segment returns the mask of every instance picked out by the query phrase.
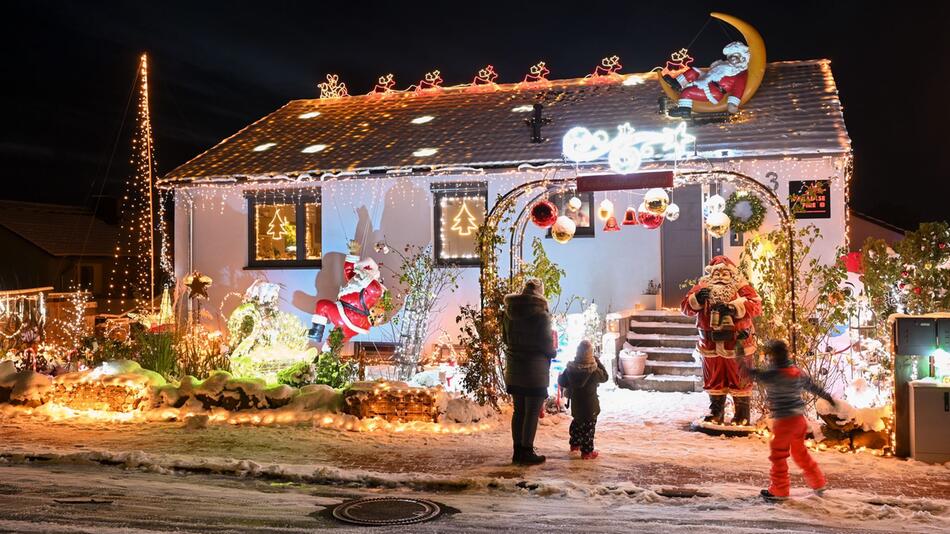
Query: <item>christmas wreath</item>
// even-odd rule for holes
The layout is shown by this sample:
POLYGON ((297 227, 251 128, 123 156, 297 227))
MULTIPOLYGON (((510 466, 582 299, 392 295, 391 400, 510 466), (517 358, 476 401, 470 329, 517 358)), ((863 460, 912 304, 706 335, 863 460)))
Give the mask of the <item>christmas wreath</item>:
POLYGON ((756 230, 762 225, 765 216, 766 210, 760 199, 756 196, 744 191, 735 191, 727 199, 724 212, 728 215, 731 221, 731 229, 735 232, 739 233, 756 230))

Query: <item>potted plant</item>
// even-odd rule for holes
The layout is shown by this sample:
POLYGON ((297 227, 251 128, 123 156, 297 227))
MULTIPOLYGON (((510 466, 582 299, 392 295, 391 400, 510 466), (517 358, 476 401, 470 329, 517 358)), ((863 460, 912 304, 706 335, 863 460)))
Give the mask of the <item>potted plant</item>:
POLYGON ((636 310, 648 309, 649 310, 657 310, 662 308, 662 299, 660 291, 660 284, 651 279, 648 284, 645 290, 637 299, 634 306, 636 310))

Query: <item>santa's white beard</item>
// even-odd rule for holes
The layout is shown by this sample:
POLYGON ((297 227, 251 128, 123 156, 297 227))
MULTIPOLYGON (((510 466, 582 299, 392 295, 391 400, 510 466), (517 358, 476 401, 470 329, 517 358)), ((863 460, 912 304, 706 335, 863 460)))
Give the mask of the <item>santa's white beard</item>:
POLYGON ((698 85, 702 83, 718 82, 725 77, 735 76, 748 69, 747 61, 735 66, 726 61, 720 60, 713 63, 705 73, 704 73, 693 83, 698 85))
POLYGON ((735 299, 738 289, 738 283, 735 281, 730 281, 726 282, 715 282, 710 285, 710 302, 714 304, 727 303, 735 299))

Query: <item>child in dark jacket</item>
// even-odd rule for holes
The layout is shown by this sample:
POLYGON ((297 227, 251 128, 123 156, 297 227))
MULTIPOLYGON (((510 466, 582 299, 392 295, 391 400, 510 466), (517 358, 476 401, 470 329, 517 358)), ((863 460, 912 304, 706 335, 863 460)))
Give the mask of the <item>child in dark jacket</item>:
POLYGON ((760 492, 765 499, 784 499, 789 496, 790 486, 787 460, 790 454, 796 464, 803 470, 806 483, 819 495, 825 490, 826 482, 823 473, 808 451, 804 443, 807 430, 807 424, 804 416, 805 404, 801 394, 806 390, 834 404, 833 398, 790 361, 787 344, 780 340, 770 340, 765 347, 765 353, 770 359, 770 366, 765 371, 749 367, 744 357, 744 350, 741 343, 736 343, 736 354, 739 365, 752 378, 764 384, 773 423, 773 436, 770 444, 771 452, 769 458, 772 463, 769 488, 760 492))
POLYGON ((597 417, 601 411, 597 392, 598 386, 608 380, 608 374, 603 364, 594 356, 592 343, 584 339, 578 346, 575 359, 568 363, 565 370, 558 379, 558 385, 567 389, 571 403, 573 420, 570 426, 570 445, 572 453, 580 451, 583 459, 596 459, 599 453, 594 448, 594 436, 597 417))

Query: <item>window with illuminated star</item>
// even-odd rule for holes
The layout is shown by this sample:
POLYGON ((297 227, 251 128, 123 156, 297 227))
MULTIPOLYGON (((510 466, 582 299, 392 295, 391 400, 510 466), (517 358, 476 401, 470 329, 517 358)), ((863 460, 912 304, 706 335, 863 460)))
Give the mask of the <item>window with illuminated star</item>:
POLYGON ((296 192, 292 191, 259 191, 246 193, 248 212, 248 267, 284 268, 307 267, 320 267, 322 255, 322 209, 319 191, 296 192))
POLYGON ((478 228, 482 225, 485 219, 487 203, 487 190, 484 184, 454 184, 440 187, 433 186, 435 212, 434 216, 435 226, 435 253, 437 265, 479 266, 476 240, 478 228))

